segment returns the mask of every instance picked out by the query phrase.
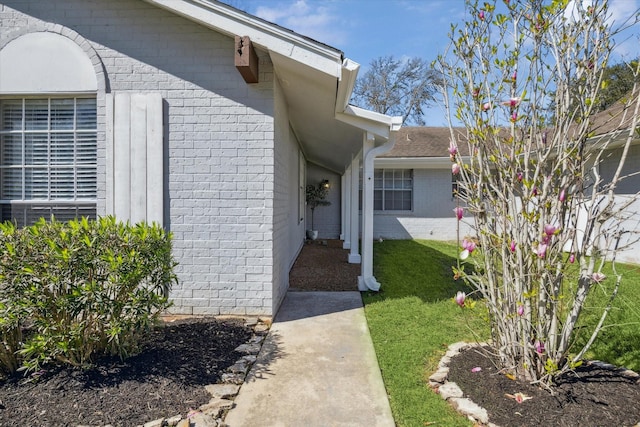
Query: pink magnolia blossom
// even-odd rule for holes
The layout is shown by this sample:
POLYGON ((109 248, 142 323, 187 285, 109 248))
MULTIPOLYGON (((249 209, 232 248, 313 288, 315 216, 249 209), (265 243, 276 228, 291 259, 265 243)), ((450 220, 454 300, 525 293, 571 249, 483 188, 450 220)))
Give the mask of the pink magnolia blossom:
POLYGON ((481 10, 478 15, 479 18, 482 22, 485 18, 485 12, 482 10, 481 10))
POLYGON ((472 95, 475 99, 476 98, 480 95, 480 88, 474 88, 472 91, 472 95))
POLYGON ((469 250, 470 253, 474 251, 476 247, 476 243, 472 240, 464 239, 462 243, 463 250, 464 249, 469 250))
POLYGON ((502 105, 508 106, 512 108, 514 108, 518 106, 521 101, 521 98, 519 97, 513 97, 508 100, 503 102, 502 105))
POLYGON ((462 243, 462 246, 463 250, 460 254, 460 259, 463 260, 467 259, 470 255, 476 248, 476 243, 472 240, 464 239, 462 243))
POLYGON ((546 256, 547 246, 549 246, 545 243, 540 242, 534 249, 534 253, 539 256, 537 257, 543 258, 546 256))
POLYGON ((511 114, 510 119, 513 122, 517 121, 518 116, 516 111, 515 111, 511 114))
POLYGON ((486 112, 487 111, 492 108, 492 106, 490 102, 486 102, 482 104, 482 110, 486 112))
POLYGON ((457 207, 453 209, 453 210, 456 215, 457 219, 460 220, 463 218, 464 210, 464 209, 460 207, 457 207))
POLYGON ((545 352, 545 348, 544 343, 538 340, 537 339, 534 345, 535 349, 538 354, 542 354, 545 352))
POLYGON ((464 292, 460 291, 458 291, 455 297, 455 301, 460 307, 464 307, 464 303, 466 298, 466 294, 464 292))
POLYGON ((460 173, 461 168, 459 164, 457 163, 453 163, 451 169, 453 174, 456 175, 460 173))
POLYGON ((558 227, 554 227, 556 226, 550 224, 546 224, 544 227, 544 232, 547 236, 551 236, 555 234, 558 229, 558 227))
POLYGON ((522 305, 518 305, 517 310, 517 312, 518 316, 522 316, 524 313, 524 306, 522 305))
POLYGON ((514 71, 511 77, 513 81, 516 81, 517 77, 517 71, 518 70, 514 71))
POLYGON ((569 257, 569 262, 573 264, 575 261, 575 254, 573 253, 571 253, 569 257))
POLYGON ((471 372, 474 373, 480 372, 483 369, 480 367, 475 367, 471 369, 471 372))
POLYGON ((450 141, 450 145, 449 146, 448 151, 451 156, 455 156, 458 152, 458 148, 457 147, 453 141, 450 141))
POLYGON ((523 178, 523 174, 522 172, 518 172, 516 176, 518 181, 521 182, 522 182, 523 178))
POLYGON ((606 279, 606 275, 600 272, 594 272, 592 275, 592 280, 597 283, 599 283, 606 279))
POLYGON ((512 240, 510 244, 510 250, 511 252, 515 252, 516 250, 517 245, 515 241, 516 240, 512 240))
POLYGON ((535 196, 539 195, 538 194, 538 190, 537 187, 534 187, 532 191, 532 195, 535 196))
POLYGON ((560 202, 564 202, 566 199, 566 194, 565 189, 562 189, 559 195, 559 198, 558 198, 560 202))

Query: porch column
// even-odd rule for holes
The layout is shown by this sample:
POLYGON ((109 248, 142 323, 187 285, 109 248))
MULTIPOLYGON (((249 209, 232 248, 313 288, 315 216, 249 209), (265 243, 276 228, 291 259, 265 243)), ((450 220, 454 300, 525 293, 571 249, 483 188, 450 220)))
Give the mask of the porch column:
POLYGON ((391 150, 395 144, 395 132, 392 131, 387 142, 380 146, 375 147, 375 138, 373 134, 366 131, 363 142, 363 171, 362 234, 361 238, 362 252, 361 276, 358 279, 358 286, 359 290, 369 290, 378 291, 380 288, 380 284, 373 275, 373 228, 374 208, 373 204, 374 192, 374 160, 376 156, 383 154, 391 150))
POLYGON ((340 237, 343 242, 343 249, 350 249, 351 215, 350 216, 351 208, 351 167, 350 165, 342 176, 341 184, 342 193, 341 218, 341 227, 342 233, 340 237))
POLYGON ((361 257, 359 251, 359 223, 358 218, 359 214, 358 203, 359 173, 359 166, 361 154, 358 154, 351 162, 350 171, 351 169, 350 176, 351 180, 350 185, 350 210, 348 213, 350 220, 350 253, 348 259, 348 263, 357 264, 361 263, 361 257))

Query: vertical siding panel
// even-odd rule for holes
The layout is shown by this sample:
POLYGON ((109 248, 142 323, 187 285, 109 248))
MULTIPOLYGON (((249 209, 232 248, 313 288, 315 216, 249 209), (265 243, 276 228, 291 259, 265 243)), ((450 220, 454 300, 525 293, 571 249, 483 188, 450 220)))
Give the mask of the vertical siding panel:
POLYGON ((114 215, 114 176, 115 172, 114 167, 114 98, 112 94, 106 94, 105 98, 106 104, 105 112, 106 118, 105 134, 106 138, 105 147, 105 163, 106 171, 105 194, 105 211, 107 215, 114 215))
POLYGON ((155 222, 163 226, 163 215, 164 173, 163 166, 164 158, 163 135, 163 102, 160 94, 149 94, 147 102, 147 143, 146 147, 147 151, 147 195, 146 218, 148 222, 155 222))
POLYGON ((114 110, 114 206, 114 214, 119 219, 125 221, 130 218, 130 200, 131 196, 130 191, 130 125, 131 121, 130 112, 130 96, 126 93, 118 93, 115 95, 114 110))
POLYGON ((130 160, 131 164, 130 177, 130 195, 131 207, 130 218, 131 222, 135 223, 146 220, 147 165, 147 120, 146 95, 136 94, 130 97, 131 101, 131 119, 130 160))

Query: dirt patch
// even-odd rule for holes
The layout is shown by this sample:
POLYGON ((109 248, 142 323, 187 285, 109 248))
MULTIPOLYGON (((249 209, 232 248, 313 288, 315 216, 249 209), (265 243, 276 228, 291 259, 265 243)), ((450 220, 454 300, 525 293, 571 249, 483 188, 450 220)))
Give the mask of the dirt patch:
POLYGON ((471 348, 452 358, 449 364, 449 373, 448 380, 457 384, 467 397, 488 411, 489 421, 503 427, 528 427, 551 426, 565 427, 582 426, 633 426, 640 421, 640 383, 638 379, 623 374, 621 370, 606 369, 593 364, 584 364, 573 372, 565 374, 558 382, 553 394, 532 384, 512 380, 500 372, 488 357, 471 348), (532 398, 519 403, 505 394, 515 395, 517 393, 522 393, 532 398), (472 368, 481 368, 480 372, 473 372, 472 368))
POLYGON ((142 344, 144 351, 124 361, 117 359, 102 359, 94 368, 82 371, 75 369, 48 369, 24 378, 11 378, 0 384, 0 426, 73 426, 82 425, 103 426, 109 424, 113 426, 136 426, 161 417, 169 417, 180 414, 184 416, 190 410, 208 402, 211 397, 203 386, 221 382, 221 374, 241 357, 234 349, 251 338, 251 329, 246 327, 241 319, 224 320, 209 318, 179 320, 154 329, 142 344))

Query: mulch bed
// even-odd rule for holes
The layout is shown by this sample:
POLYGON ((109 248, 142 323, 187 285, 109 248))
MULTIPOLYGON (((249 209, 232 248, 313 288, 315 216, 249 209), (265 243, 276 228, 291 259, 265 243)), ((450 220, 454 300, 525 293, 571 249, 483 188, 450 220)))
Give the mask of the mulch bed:
POLYGON ((203 386, 220 382, 222 373, 241 357, 234 349, 251 338, 251 330, 239 319, 224 320, 210 318, 179 320, 154 329, 142 344, 145 351, 123 362, 118 359, 105 359, 98 362, 94 368, 87 370, 53 368, 25 378, 12 378, 0 384, 0 426, 75 426, 80 425, 103 426, 136 426, 158 418, 180 415, 185 416, 191 408, 196 408, 212 399, 203 386))
POLYGON ((319 240, 305 243, 290 273, 290 291, 358 291, 357 281, 361 271, 361 264, 348 264, 348 250, 342 249, 342 242, 338 240, 319 240))
POLYGON ((634 426, 640 422, 640 380, 620 374, 621 370, 607 369, 590 364, 584 364, 574 372, 565 374, 557 383, 553 394, 534 385, 509 379, 496 368, 490 359, 474 349, 464 351, 450 360, 448 380, 457 383, 466 396, 477 404, 486 409, 489 415, 489 421, 503 427, 532 427, 547 426, 570 427, 581 426, 585 427, 596 426, 634 426), (519 392, 533 398, 519 403, 504 394, 514 395, 519 392), (481 367, 481 372, 471 372, 474 367, 481 367))

